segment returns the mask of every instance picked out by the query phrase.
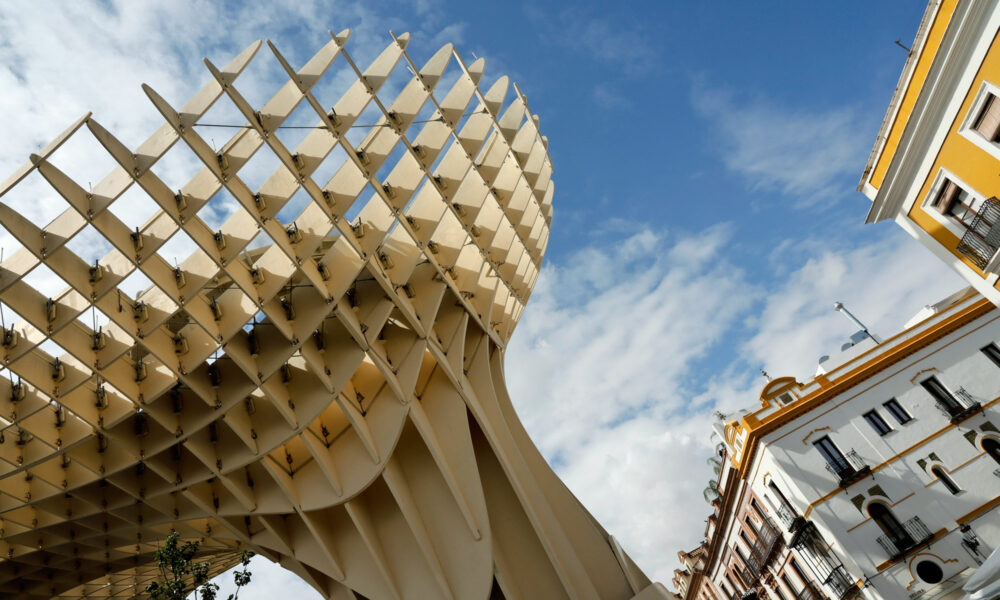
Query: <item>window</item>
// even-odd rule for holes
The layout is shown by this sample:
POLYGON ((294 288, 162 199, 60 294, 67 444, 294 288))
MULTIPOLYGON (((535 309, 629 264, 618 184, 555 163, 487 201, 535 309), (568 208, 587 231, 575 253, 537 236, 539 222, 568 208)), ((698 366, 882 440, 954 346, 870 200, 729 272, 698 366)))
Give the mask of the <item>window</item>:
POLYGON ((936 584, 942 581, 943 577, 943 571, 939 565, 929 560, 923 560, 916 564, 916 573, 919 578, 926 583, 931 584, 936 584))
POLYGON ((869 515, 879 528, 899 547, 908 547, 913 545, 912 539, 891 511, 888 506, 880 502, 872 502, 867 509, 869 515))
POLYGON ((754 545, 750 540, 745 531, 741 529, 739 533, 739 536, 747 546, 748 549, 752 549, 754 545))
MULTIPOLYGON (((923 202, 923 210, 961 240, 954 250, 982 270, 995 268, 991 263, 1000 248, 1000 198, 994 197, 987 198, 953 175, 942 169, 936 177, 934 184, 923 202)), ((1000 159, 1000 144, 986 143, 980 134, 972 134, 967 137, 982 146, 988 146, 991 152, 1000 159)))
POLYGON ((961 490, 940 465, 938 465, 931 468, 931 474, 935 476, 945 487, 952 495, 958 494, 961 490))
POLYGON ((930 394, 941 407, 951 414, 955 414, 961 411, 963 407, 935 376, 933 376, 921 382, 921 386, 930 394))
POLYGON ((886 409, 894 418, 900 424, 904 424, 912 420, 912 418, 899 403, 895 398, 893 398, 883 404, 886 409))
POLYGON ((824 436, 815 441, 814 445, 833 470, 838 474, 852 470, 844 455, 828 436, 824 436))
POLYGON ((808 584, 809 580, 798 564, 796 560, 793 558, 789 561, 794 571, 803 584, 804 585, 808 584))
POLYGON ((1000 350, 995 343, 991 343, 981 349, 981 352, 987 356, 994 364, 1000 367, 1000 350))
POLYGON ((793 595, 797 595, 798 590, 791 582, 786 574, 782 574, 781 579, 793 595))
POLYGON ((994 438, 990 437, 984 439, 981 445, 984 451, 996 462, 1000 465, 1000 443, 994 438))
POLYGON ((752 498, 751 501, 751 506, 761 520, 764 520, 765 516, 760 506, 756 500, 752 498))
POLYGON ((974 200, 968 191, 949 179, 945 177, 940 188, 931 205, 941 214, 951 217, 961 225, 968 228, 975 214, 974 207, 974 200))
POLYGON ((996 142, 1000 133, 1000 99, 992 93, 988 93, 982 109, 973 124, 973 128, 991 142, 996 142))
POLYGON ((880 436, 884 436, 892 430, 886 422, 877 411, 873 409, 862 416, 880 436))
POLYGON ((784 594, 781 590, 780 586, 776 586, 775 585, 774 590, 779 600, 786 600, 786 598, 784 594))

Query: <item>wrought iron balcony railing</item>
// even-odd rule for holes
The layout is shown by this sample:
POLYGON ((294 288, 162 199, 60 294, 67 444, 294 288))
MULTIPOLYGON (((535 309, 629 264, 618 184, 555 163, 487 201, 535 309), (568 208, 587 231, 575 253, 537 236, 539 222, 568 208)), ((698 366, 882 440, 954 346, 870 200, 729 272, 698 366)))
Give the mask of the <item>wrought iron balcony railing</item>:
POLYGON ((919 517, 914 517, 892 531, 878 537, 877 541, 890 557, 894 560, 902 556, 931 539, 933 535, 919 517))
POLYGON ((828 458, 827 470, 834 474, 839 480, 839 486, 844 487, 865 476, 871 472, 870 466, 865 463, 853 449, 845 454, 834 458, 828 458))
POLYGON ((776 510, 778 518, 786 530, 790 530, 795 518, 793 511, 783 503, 780 503, 776 510))
POLYGON ((836 597, 840 598, 844 598, 852 593, 857 591, 857 587, 849 578, 842 563, 832 570, 823 583, 828 586, 831 590, 835 592, 836 597))
POLYGON ((981 403, 977 400, 963 387, 959 387, 954 394, 961 399, 962 406, 955 408, 954 406, 950 412, 950 419, 953 424, 961 421, 967 418, 973 414, 982 410, 981 403))
POLYGON ((1000 247, 1000 200, 996 196, 984 200, 981 206, 971 222, 956 249, 958 253, 965 257, 983 271, 1000 247))
POLYGON ((751 548, 750 556, 747 559, 747 565, 751 573, 755 578, 759 576, 766 567, 769 561, 773 556, 778 543, 781 539, 779 531, 770 519, 765 518, 762 522, 761 528, 756 532, 757 536, 751 548))

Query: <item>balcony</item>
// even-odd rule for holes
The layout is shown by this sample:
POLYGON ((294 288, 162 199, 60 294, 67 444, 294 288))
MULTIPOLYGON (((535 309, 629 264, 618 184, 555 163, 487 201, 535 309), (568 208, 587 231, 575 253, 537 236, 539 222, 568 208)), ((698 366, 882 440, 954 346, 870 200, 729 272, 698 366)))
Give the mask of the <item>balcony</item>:
POLYGON ((775 551, 781 538, 778 530, 770 519, 763 519, 761 529, 756 532, 757 536, 751 549, 750 555, 747 559, 747 566, 751 574, 756 578, 762 573, 775 553, 775 551))
POLYGON ((869 474, 871 470, 870 466, 863 461, 853 449, 844 455, 827 458, 828 463, 825 467, 838 478, 840 487, 845 487, 869 474))
POLYGON ((832 570, 823 583, 829 587, 840 598, 845 598, 857 592, 859 588, 849 578, 842 563, 832 570))
POLYGON ((955 424, 982 410, 981 403, 974 398, 964 387, 959 387, 955 393, 962 401, 964 405, 954 406, 949 409, 945 407, 946 412, 948 412, 952 424, 955 424))
POLYGON ((795 516, 792 510, 782 502, 780 503, 776 510, 778 518, 786 530, 790 530, 794 521, 795 516))
POLYGON ((983 201, 982 205, 974 217, 956 249, 958 253, 966 258, 980 269, 984 271, 1000 247, 1000 199, 992 197, 983 201))
POLYGON ((919 517, 914 517, 904 523, 895 530, 878 537, 877 541, 893 561, 899 558, 930 540, 933 535, 919 517))

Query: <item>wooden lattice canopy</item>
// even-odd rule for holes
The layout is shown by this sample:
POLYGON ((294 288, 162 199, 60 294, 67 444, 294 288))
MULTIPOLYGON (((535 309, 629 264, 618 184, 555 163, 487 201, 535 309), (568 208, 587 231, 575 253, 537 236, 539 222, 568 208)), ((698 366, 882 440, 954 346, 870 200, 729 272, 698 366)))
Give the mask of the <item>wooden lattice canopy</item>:
POLYGON ((133 597, 155 574, 150 555, 171 529, 198 540, 216 572, 231 566, 245 546, 282 563, 330 598, 483 598, 630 597, 649 583, 550 471, 517 421, 503 387, 502 352, 536 280, 548 237, 553 189, 547 143, 521 92, 504 77, 481 89, 484 60, 468 64, 447 44, 420 67, 406 54, 407 34, 398 37, 362 72, 346 53, 347 30, 336 35, 298 71, 267 43, 288 79, 263 107, 253 107, 240 92, 238 77, 261 47, 255 42, 221 70, 205 60, 212 79, 180 109, 145 85, 144 90, 166 123, 133 151, 87 114, 0 185, 0 224, 21 244, 0 263, 0 298, 3 308, 0 397, 0 597, 133 597), (59 171, 57 148, 85 127, 118 165, 90 189, 59 171), (26 177, 41 175, 66 208, 42 228, 2 201, 26 177), (232 136, 216 152, 201 120, 216 102, 229 102, 243 121, 220 131, 232 136), (181 189, 170 189, 156 173, 170 152, 189 152, 198 163, 181 189), (139 189, 157 210, 134 230, 119 218, 139 189), (269 153, 277 166, 255 190, 246 184, 243 168, 259 153, 269 153), (47 268, 65 287, 50 298, 24 280, 37 268, 47 268), (111 249, 93 262, 73 252, 82 234, 102 240, 111 249), (316 96, 321 81, 347 75, 351 83, 336 102, 316 96), (294 148, 287 146, 292 114, 311 123, 294 148), (186 258, 161 255, 166 243, 182 238, 193 251, 186 258), (149 284, 133 297, 122 288, 139 273, 149 284), (228 205, 218 228, 202 217, 228 205))

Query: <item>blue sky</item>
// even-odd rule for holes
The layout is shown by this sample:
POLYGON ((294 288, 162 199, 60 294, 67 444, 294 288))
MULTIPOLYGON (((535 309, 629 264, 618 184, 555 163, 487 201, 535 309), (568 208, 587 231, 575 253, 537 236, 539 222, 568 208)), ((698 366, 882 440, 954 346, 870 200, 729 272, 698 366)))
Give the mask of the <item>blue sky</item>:
MULTIPOLYGON (((161 122, 138 85, 147 82, 177 106, 208 78, 201 57, 222 65, 254 39, 271 38, 293 64, 301 64, 327 40, 327 29, 353 28, 348 49, 362 66, 389 41, 388 30, 413 32, 409 50, 418 64, 448 40, 467 58, 486 57, 486 83, 505 73, 520 85, 550 142, 556 184, 555 215, 545 268, 507 357, 509 384, 519 412, 539 446, 569 485, 651 576, 669 582, 678 550, 697 545, 708 510, 700 495, 709 475, 711 412, 753 405, 763 381, 758 371, 809 378, 820 355, 831 353, 853 330, 831 307, 839 299, 882 335, 892 335, 915 311, 961 286, 961 281, 893 225, 862 226, 868 202, 854 190, 907 53, 894 40, 910 45, 924 7, 921 2, 655 2, 463 3, 432 0, 401 2, 304 0, 285 7, 267 1, 221 4, 197 0, 156 0, 143 4, 120 1, 51 5, 45 1, 3 3, 0 19, 0 112, 13 117, 0 123, 0 170, 5 175, 86 110, 134 146, 161 122)), ((241 598, 261 598, 305 585, 261 563, 256 588, 241 598)), ((66 145, 62 164, 81 181, 104 174, 86 148, 66 145)), ((245 94, 270 95, 274 64, 245 94)))

